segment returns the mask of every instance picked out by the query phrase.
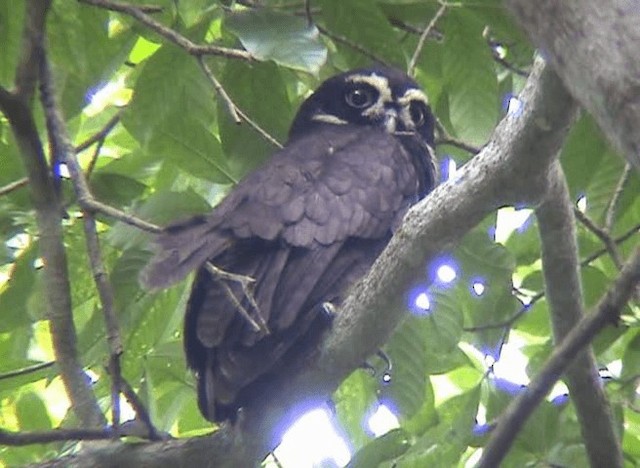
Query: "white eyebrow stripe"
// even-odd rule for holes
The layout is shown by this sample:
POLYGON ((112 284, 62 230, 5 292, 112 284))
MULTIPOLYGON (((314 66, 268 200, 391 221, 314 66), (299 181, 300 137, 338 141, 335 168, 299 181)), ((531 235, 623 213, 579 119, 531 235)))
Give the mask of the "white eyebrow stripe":
POLYGON ((406 91, 403 96, 399 97, 398 101, 401 105, 405 105, 412 101, 420 101, 424 103, 424 104, 428 106, 429 102, 427 97, 425 93, 420 90, 416 88, 411 88, 406 91))
POLYGON ((376 89, 379 92, 383 102, 391 102, 393 98, 391 92, 388 79, 374 73, 370 75, 355 75, 347 77, 347 81, 355 83, 364 83, 369 85, 376 89))
POLYGON ((340 125, 347 125, 348 122, 335 116, 335 115, 320 113, 322 114, 316 114, 312 116, 311 120, 313 121, 326 123, 340 125))

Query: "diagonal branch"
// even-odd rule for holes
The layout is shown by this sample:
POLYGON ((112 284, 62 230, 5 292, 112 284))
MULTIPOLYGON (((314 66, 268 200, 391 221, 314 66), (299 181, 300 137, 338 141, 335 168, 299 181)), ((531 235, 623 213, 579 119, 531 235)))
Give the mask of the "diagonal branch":
POLYGON ((282 144, 278 141, 241 110, 233 101, 217 78, 215 76, 205 61, 203 57, 198 57, 198 61, 205 74, 210 81, 220 97, 226 105, 228 111, 235 123, 240 124, 244 120, 259 134, 267 141, 277 148, 283 148, 282 144))
POLYGON ((439 20, 446 11, 449 6, 445 3, 440 2, 440 7, 437 11, 432 19, 427 26, 422 32, 418 41, 418 43, 409 63, 407 70, 407 75, 414 76, 417 63, 423 48, 426 40, 430 35, 435 26, 439 20))
MULTIPOLYGON (((476 468, 493 468, 499 466, 518 432, 528 417, 570 365, 575 356, 594 339, 598 332, 606 326, 616 322, 621 311, 634 292, 635 287, 640 281, 640 249, 638 249, 624 267, 618 278, 600 301, 595 310, 582 318, 555 349, 542 370, 522 393, 508 406, 498 423, 497 429, 484 449, 482 457, 476 468)), ((613 466, 608 459, 602 466, 613 466)))
POLYGON ((230 58, 250 61, 254 59, 249 52, 242 50, 212 45, 202 45, 196 44, 189 39, 172 29, 165 26, 148 15, 141 7, 137 5, 107 0, 78 0, 79 2, 92 5, 131 16, 147 27, 166 39, 178 46, 182 48, 188 53, 195 56, 210 55, 215 55, 230 58))
POLYGON ((29 180, 26 176, 23 178, 18 180, 10 183, 2 187, 0 187, 0 196, 6 195, 20 188, 24 187, 28 184, 29 180))
POLYGON ((622 266, 622 262, 615 241, 606 230, 596 225, 595 222, 584 213, 574 207, 573 209, 573 213, 576 219, 580 221, 585 227, 599 238, 609 253, 617 269, 620 270, 622 266))

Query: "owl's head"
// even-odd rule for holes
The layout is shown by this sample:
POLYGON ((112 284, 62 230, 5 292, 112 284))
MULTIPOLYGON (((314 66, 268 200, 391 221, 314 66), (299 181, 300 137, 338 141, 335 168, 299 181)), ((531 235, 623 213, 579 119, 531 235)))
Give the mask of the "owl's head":
POLYGON ((315 128, 320 124, 374 126, 395 135, 413 134, 432 147, 434 142, 434 119, 426 96, 415 81, 399 70, 388 68, 378 67, 374 68, 358 69, 337 75, 327 80, 302 104, 290 129, 290 138, 296 138, 315 128))

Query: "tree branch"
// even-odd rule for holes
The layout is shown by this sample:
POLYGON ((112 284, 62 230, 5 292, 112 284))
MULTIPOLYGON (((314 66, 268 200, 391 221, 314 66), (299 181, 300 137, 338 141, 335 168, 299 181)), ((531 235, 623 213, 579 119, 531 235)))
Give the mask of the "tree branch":
MULTIPOLYGON (((559 343, 584 316, 573 205, 569 193, 564 175, 559 164, 555 164, 554 170, 550 172, 551 185, 545 202, 540 205, 536 211, 542 246, 542 258, 546 295, 549 306, 555 342, 559 343)), ((614 468, 623 466, 622 450, 615 432, 611 410, 601 383, 594 355, 589 346, 578 353, 572 364, 566 369, 566 378, 570 396, 575 406, 591 466, 595 468, 605 466, 614 468)))
POLYGON ((598 0, 586 0, 579 2, 562 2, 551 0, 532 2, 528 0, 507 0, 506 4, 529 34, 534 44, 542 50, 546 58, 552 63, 570 92, 595 119, 611 143, 623 153, 628 161, 640 172, 640 79, 640 62, 636 45, 640 43, 640 32, 636 2, 625 0, 613 0, 604 4, 598 0), (585 63, 590 64, 589 72, 585 73, 585 63))
POLYGON ((55 365, 55 361, 45 362, 36 364, 28 367, 7 372, 0 374, 0 380, 3 380, 17 377, 31 373, 37 372, 37 371, 49 368, 55 365))
MULTIPOLYGON (((498 466, 527 418, 542 400, 582 348, 590 343, 600 330, 609 324, 615 323, 622 309, 633 293, 636 285, 640 282, 640 250, 638 248, 630 261, 624 267, 620 275, 593 311, 582 318, 555 349, 542 370, 527 387, 507 408, 499 420, 497 427, 490 440, 484 449, 482 457, 476 468, 493 468, 498 466)), ((609 458, 604 465, 598 466, 611 466, 609 458)))
MULTIPOLYGON (((112 382, 112 423, 116 432, 120 422, 120 367, 119 360, 123 350, 118 323, 114 306, 115 300, 113 290, 103 262, 95 220, 89 211, 83 207, 83 222, 89 262, 100 300, 105 321, 107 338, 110 352, 110 363, 112 382)), ((75 150, 70 141, 64 121, 56 105, 52 74, 46 53, 43 49, 40 61, 41 100, 45 115, 52 149, 58 154, 57 159, 67 165, 76 194, 80 201, 90 196, 89 188, 83 173, 76 158, 75 150)))
POLYGON ((54 186, 30 106, 34 87, 39 73, 38 65, 43 52, 44 19, 50 5, 49 1, 31 0, 26 3, 25 32, 23 43, 22 61, 18 68, 16 80, 25 80, 16 83, 16 94, 0 89, 0 108, 10 122, 28 176, 39 233, 39 246, 44 265, 43 274, 48 307, 47 316, 50 324, 55 357, 66 391, 76 415, 83 426, 89 428, 103 426, 104 419, 78 357, 76 343, 77 337, 72 315, 72 308, 66 254, 64 246, 61 219, 62 207, 54 186))
POLYGON ((6 195, 20 188, 24 187, 28 185, 29 179, 26 177, 23 178, 18 180, 10 183, 2 187, 0 187, 0 196, 6 195))
POLYGON ((21 446, 73 440, 102 440, 111 438, 113 435, 113 431, 106 429, 58 429, 50 431, 18 432, 12 432, 0 429, 0 445, 21 446))
POLYGON ((609 253, 617 269, 620 270, 622 266, 622 262, 615 241, 606 230, 596 225, 594 221, 590 219, 587 215, 582 212, 575 207, 572 209, 576 219, 580 221, 585 227, 599 238, 609 253))
POLYGON ((172 29, 163 25, 144 12, 142 8, 137 5, 107 0, 78 0, 79 2, 95 6, 128 15, 134 18, 161 36, 183 49, 192 56, 215 55, 235 59, 240 59, 250 61, 254 59, 249 52, 242 50, 212 45, 202 45, 196 44, 184 36, 172 29))
POLYGON ((448 7, 449 6, 445 3, 440 2, 440 7, 437 11, 432 19, 421 33, 415 50, 408 65, 407 71, 407 75, 414 76, 417 62, 424 46, 425 41, 435 27, 436 24, 445 12, 448 7))

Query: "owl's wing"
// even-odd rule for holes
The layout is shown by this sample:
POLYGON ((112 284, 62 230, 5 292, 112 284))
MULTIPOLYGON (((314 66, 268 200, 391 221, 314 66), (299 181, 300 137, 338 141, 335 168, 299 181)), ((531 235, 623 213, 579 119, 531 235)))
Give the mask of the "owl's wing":
POLYGON ((244 179, 210 214, 170 226, 157 238, 158 250, 140 276, 142 284, 149 289, 166 287, 182 279, 209 259, 217 257, 241 240, 258 239, 283 243, 287 246, 308 248, 333 245, 350 237, 367 238, 378 238, 388 231, 409 197, 416 193, 417 175, 409 157, 395 138, 387 134, 368 127, 332 126, 292 142, 278 152, 263 166, 244 179))
POLYGON ((210 420, 233 419, 237 408, 261 392, 260 380, 265 374, 276 372, 275 364, 283 360, 289 349, 312 343, 323 320, 322 307, 324 302, 339 302, 346 289, 365 273, 388 241, 393 225, 417 196, 420 177, 401 144, 392 136, 367 127, 332 126, 290 143, 262 167, 242 181, 210 215, 172 226, 158 239, 161 249, 144 273, 146 284, 159 288, 183 277, 190 271, 199 268, 187 309, 185 324, 185 347, 189 366, 197 371, 200 409, 210 420), (253 278, 252 303, 240 283, 217 278, 201 267, 205 260, 226 271, 253 278), (257 331, 238 313, 239 305, 266 323, 269 331, 257 331))

